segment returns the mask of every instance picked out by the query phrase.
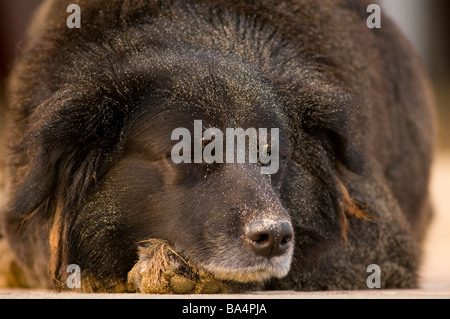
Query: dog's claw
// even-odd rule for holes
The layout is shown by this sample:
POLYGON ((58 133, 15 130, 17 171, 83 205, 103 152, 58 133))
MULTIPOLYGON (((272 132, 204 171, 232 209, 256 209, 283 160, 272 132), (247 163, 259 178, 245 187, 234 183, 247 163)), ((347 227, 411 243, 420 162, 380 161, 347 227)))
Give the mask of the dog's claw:
POLYGON ((170 287, 174 293, 181 294, 193 292, 197 285, 197 283, 185 277, 178 275, 174 275, 174 276, 170 278, 169 283, 170 287))

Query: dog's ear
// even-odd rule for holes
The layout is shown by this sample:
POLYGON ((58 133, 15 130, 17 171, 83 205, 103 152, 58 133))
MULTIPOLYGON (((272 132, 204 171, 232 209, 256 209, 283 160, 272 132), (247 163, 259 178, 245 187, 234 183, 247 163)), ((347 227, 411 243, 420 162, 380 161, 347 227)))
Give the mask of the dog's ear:
POLYGON ((353 172, 360 175, 364 173, 364 167, 365 163, 364 158, 359 148, 353 143, 349 137, 348 138, 349 133, 344 131, 339 134, 334 132, 330 133, 336 159, 337 160, 353 172))
MULTIPOLYGON (((58 90, 34 109, 32 114, 24 121, 29 124, 25 129, 21 141, 12 153, 20 154, 21 158, 17 160, 21 175, 16 182, 18 192, 14 196, 12 211, 18 216, 28 216, 48 201, 53 207, 57 203, 63 207, 74 205, 81 200, 89 187, 115 162, 125 138, 127 127, 140 110, 156 110, 167 101, 171 78, 165 68, 154 67, 138 60, 131 64, 126 61, 119 60, 113 67, 99 63, 87 62, 82 59, 79 66, 83 70, 82 74, 69 72, 58 90)), ((115 52, 110 43, 110 50, 115 52)))
POLYGON ((58 202, 69 206, 78 203, 94 180, 102 174, 117 152, 117 146, 123 125, 124 117, 108 111, 114 109, 121 109, 110 104, 115 102, 106 98, 97 101, 85 97, 73 90, 66 90, 55 93, 52 97, 37 108, 31 120, 32 125, 24 136, 22 145, 26 150, 29 157, 27 167, 23 177, 18 183, 18 187, 12 205, 13 213, 19 216, 27 216, 36 212, 40 206, 47 208, 40 211, 44 214, 49 214, 49 205, 54 205, 58 202))
POLYGON ((360 107, 360 103, 351 94, 336 86, 329 88, 328 92, 314 87, 312 91, 308 96, 302 98, 302 103, 305 107, 301 111, 302 122, 304 130, 318 137, 326 146, 332 154, 333 158, 341 163, 356 174, 363 174, 365 162, 359 146, 355 142, 356 132, 352 132, 353 123, 358 115, 360 107))

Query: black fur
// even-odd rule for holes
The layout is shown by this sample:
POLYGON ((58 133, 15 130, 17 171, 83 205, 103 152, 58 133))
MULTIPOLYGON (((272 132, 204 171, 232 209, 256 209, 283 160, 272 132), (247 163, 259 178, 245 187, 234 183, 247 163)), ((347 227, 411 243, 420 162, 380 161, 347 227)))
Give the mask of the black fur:
POLYGON ((433 137, 429 95, 426 81, 412 49, 384 15, 381 29, 367 29, 364 1, 156 1, 118 0, 76 1, 48 1, 31 27, 28 44, 13 70, 8 89, 8 101, 13 127, 10 138, 12 151, 10 205, 3 218, 5 234, 32 287, 64 284, 67 264, 80 264, 82 275, 92 283, 86 290, 120 291, 137 258, 137 242, 153 238, 165 239, 193 263, 208 269, 235 269, 257 263, 239 239, 246 225, 259 216, 290 219, 294 227, 295 244, 290 273, 285 278, 265 280, 265 288, 305 290, 366 288, 366 266, 377 263, 382 269, 382 288, 417 287, 420 245, 430 213, 427 190, 433 137), (281 159, 279 172, 269 178, 252 165, 232 165, 174 164, 166 157, 174 143, 169 136, 175 127, 191 128, 194 119, 202 119, 204 127, 280 127, 281 159), (67 29, 67 5, 76 2, 81 6, 82 28, 67 29))

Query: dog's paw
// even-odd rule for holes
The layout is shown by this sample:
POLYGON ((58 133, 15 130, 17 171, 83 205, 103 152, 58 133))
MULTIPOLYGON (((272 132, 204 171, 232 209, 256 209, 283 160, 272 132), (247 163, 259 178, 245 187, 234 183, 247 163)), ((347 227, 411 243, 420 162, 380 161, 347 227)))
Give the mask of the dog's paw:
POLYGON ((132 290, 143 293, 171 294, 202 293, 222 293, 227 291, 227 286, 224 282, 217 280, 210 274, 192 265, 176 252, 167 242, 156 239, 151 239, 141 243, 139 250, 139 260, 128 274, 128 282, 132 290))

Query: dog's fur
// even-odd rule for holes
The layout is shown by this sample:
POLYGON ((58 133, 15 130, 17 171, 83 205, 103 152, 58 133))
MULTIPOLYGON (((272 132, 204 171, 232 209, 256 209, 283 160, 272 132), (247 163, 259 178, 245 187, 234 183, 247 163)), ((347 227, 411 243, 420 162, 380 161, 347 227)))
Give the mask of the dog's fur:
POLYGON ((137 243, 155 238, 167 241, 184 259, 222 281, 263 282, 258 288, 308 290, 366 288, 367 265, 378 264, 382 270, 381 283, 383 288, 417 287, 420 246, 431 212, 427 191, 433 141, 431 105, 427 84, 414 51, 385 15, 380 30, 366 27, 367 3, 354 0, 221 1, 59 0, 46 2, 31 26, 27 45, 14 67, 7 90, 12 126, 9 139, 11 152, 9 205, 3 217, 3 231, 30 286, 64 286, 67 264, 79 264, 86 291, 125 291, 128 273, 139 259, 137 243), (234 164, 175 164, 166 157, 174 143, 169 137, 175 127, 191 128, 193 119, 202 119, 205 127, 275 127, 280 128, 280 170, 270 177, 260 174, 256 165, 234 164), (241 239, 247 223, 259 218, 287 220, 293 224, 295 239, 293 253, 268 259, 253 256, 241 239), (81 29, 68 29, 66 7, 73 2, 81 6, 81 29))

